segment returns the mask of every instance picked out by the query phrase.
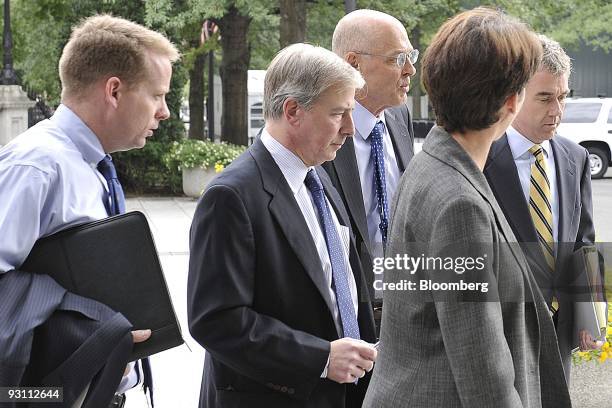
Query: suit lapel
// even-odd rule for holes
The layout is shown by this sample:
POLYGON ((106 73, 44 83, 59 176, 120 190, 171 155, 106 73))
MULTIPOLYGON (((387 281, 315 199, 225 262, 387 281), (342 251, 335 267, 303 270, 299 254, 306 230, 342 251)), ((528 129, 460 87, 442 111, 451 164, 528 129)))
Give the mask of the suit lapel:
POLYGON ((337 153, 332 165, 335 167, 341 187, 345 197, 348 210, 354 217, 354 222, 359 233, 363 239, 369 253, 371 253, 370 243, 365 214, 364 202, 359 175, 359 171, 355 153, 354 143, 352 138, 347 138, 344 145, 337 153))
POLYGON ((493 144, 485 168, 485 174, 488 180, 492 190, 497 198, 500 205, 519 242, 537 242, 537 234, 531 220, 525 217, 530 217, 529 210, 520 182, 516 166, 507 140, 507 136, 505 135, 493 144))
POLYGON ((272 215, 276 220, 286 238, 288 243, 321 295, 328 307, 331 316, 334 307, 329 296, 329 290, 322 271, 320 259, 307 225, 300 209, 286 180, 274 160, 261 141, 257 139, 251 149, 251 154, 257 163, 260 170, 264 188, 271 196, 269 208, 272 215))
MULTIPOLYGON (((326 172, 322 168, 318 167, 317 172, 324 188, 326 196, 330 203, 337 217, 340 224, 349 228, 350 236, 349 250, 352 250, 354 244, 352 231, 350 231, 350 220, 342 201, 336 190, 328 177, 326 172)), ((351 268, 353 272, 358 290, 358 292, 361 284, 361 277, 359 273, 356 272, 361 269, 356 269, 356 266, 351 263, 351 268)), ((351 258, 349 253, 349 259, 351 258)))
POLYGON ((553 138, 550 140, 554 156, 558 191, 557 192, 559 203, 559 211, 558 242, 571 242, 575 241, 567 236, 571 226, 566 223, 573 219, 573 213, 575 204, 575 200, 578 192, 575 182, 574 184, 576 167, 574 159, 569 154, 564 146, 553 138))
POLYGON ((413 155, 414 155, 412 143, 409 143, 410 138, 407 124, 398 117, 398 112, 388 108, 385 112, 385 121, 391 138, 399 169, 400 169, 400 174, 403 173, 413 155))
POLYGON ((572 226, 571 223, 574 217, 574 210, 576 198, 578 194, 577 186, 574 182, 575 178, 576 167, 574 159, 570 156, 566 148, 554 138, 550 141, 555 161, 555 165, 557 184, 557 195, 559 212, 558 217, 558 225, 557 250, 556 259, 557 263, 556 270, 560 270, 566 265, 560 265, 558 261, 566 259, 566 255, 562 253, 574 248, 567 243, 574 242, 575 238, 568 236, 572 226))
MULTIPOLYGON (((491 187, 491 182, 488 183, 481 171, 478 169, 473 161, 458 143, 444 130, 435 125, 429 134, 423 146, 423 151, 435 157, 454 168, 463 175, 468 182, 475 188, 487 203, 491 206, 499 231, 509 243, 514 242, 512 230, 506 221, 507 217, 499 206, 491 187)), ((520 265, 523 258, 519 249, 514 245, 509 245, 509 248, 520 265)), ((527 268, 520 268, 526 279, 529 279, 529 273, 527 268)), ((524 196, 519 187, 520 196, 525 207, 524 196)), ((516 176, 516 170, 514 172, 516 176)))
POLYGON ((549 287, 550 271, 544 260, 544 255, 538 242, 537 233, 533 224, 521 185, 517 170, 507 138, 506 133, 500 139, 493 143, 484 171, 490 186, 504 215, 514 234, 528 257, 538 267, 531 270, 541 287, 549 287))

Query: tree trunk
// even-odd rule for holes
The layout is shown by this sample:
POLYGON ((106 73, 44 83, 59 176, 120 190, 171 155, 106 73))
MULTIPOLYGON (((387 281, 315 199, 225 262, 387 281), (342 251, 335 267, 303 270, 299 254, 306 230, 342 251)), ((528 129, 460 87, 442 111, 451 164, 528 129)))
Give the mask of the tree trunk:
POLYGON ((356 10, 356 0, 344 0, 345 9, 345 13, 347 14, 355 10, 356 10))
POLYGON ((188 137, 191 139, 205 140, 204 129, 204 121, 203 117, 204 107, 204 89, 203 76, 205 64, 206 54, 202 53, 195 58, 193 66, 189 71, 189 116, 190 116, 188 137))
MULTIPOLYGON (((421 88, 420 71, 417 61, 416 73, 411 79, 411 91, 413 104, 412 111, 412 119, 422 119, 421 104, 421 88)), ((410 38, 412 46, 416 49, 418 49, 422 52, 424 51, 420 49, 421 39, 421 28, 417 25, 411 32, 411 36, 410 38)), ((422 58, 422 53, 419 57, 422 58)))
POLYGON ((279 0, 280 18, 280 47, 283 48, 291 44, 305 41, 306 25, 306 0, 279 0))
POLYGON ((216 21, 220 29, 223 57, 219 70, 222 83, 222 100, 221 137, 223 141, 241 145, 248 145, 247 105, 248 95, 247 83, 248 79, 248 70, 250 59, 250 49, 247 36, 251 18, 241 15, 235 6, 231 6, 223 17, 216 21))

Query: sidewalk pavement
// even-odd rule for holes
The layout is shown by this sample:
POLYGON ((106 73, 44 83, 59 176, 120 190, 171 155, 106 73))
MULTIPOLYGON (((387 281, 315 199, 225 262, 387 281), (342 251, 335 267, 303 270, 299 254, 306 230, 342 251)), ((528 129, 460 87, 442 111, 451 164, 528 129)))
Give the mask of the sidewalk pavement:
MULTIPOLYGON (((204 357, 204 350, 189 334, 187 322, 186 299, 189 246, 189 230, 197 202, 193 199, 181 197, 136 197, 127 199, 127 211, 141 211, 148 219, 154 238, 174 306, 186 344, 151 357, 154 379, 156 408, 194 408, 198 406, 198 402, 204 357)), ((612 406, 612 363, 608 360, 605 364, 585 363, 572 368, 572 385, 571 390, 575 408, 608 407, 612 406)), ((126 408, 144 408, 148 406, 141 389, 128 390, 126 408)), ((599 207, 595 201, 596 220, 599 212, 606 210, 599 207)))
MULTIPOLYGON (((139 211, 145 214, 150 225, 174 307, 181 327, 185 345, 154 355, 151 359, 154 381, 154 394, 156 408, 194 408, 198 406, 199 393, 204 359, 204 350, 189 334, 187 321, 186 298, 189 245, 189 230, 197 202, 193 199, 180 197, 144 197, 142 198, 128 198, 126 203, 127 211, 139 211)), ((140 388, 128 391, 126 408, 144 408, 148 406, 143 393, 140 388)))

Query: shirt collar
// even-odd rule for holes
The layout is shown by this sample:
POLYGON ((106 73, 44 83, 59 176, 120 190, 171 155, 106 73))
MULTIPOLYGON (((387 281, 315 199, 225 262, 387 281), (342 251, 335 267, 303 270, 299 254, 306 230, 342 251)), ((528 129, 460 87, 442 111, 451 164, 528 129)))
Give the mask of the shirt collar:
POLYGON ((53 123, 64 131, 64 132, 73 143, 82 155, 84 160, 88 163, 97 165, 103 159, 106 154, 98 138, 93 132, 73 111, 61 103, 53 115, 50 119, 53 123))
POLYGON ((379 117, 375 116, 358 102, 356 100, 355 105, 353 113, 353 119, 357 133, 363 140, 367 140, 374 127, 378 121, 382 121, 386 129, 386 124, 384 110, 380 113, 379 117))
POLYGON ((261 137, 261 141, 272 156, 288 183, 294 195, 304 186, 304 182, 307 172, 314 167, 310 166, 306 166, 300 158, 284 146, 277 140, 269 134, 267 130, 264 127, 261 137))
MULTIPOLYGON (((514 159, 522 158, 526 155, 531 155, 528 150, 535 144, 528 139, 514 128, 511 125, 506 131, 508 143, 512 152, 513 158, 514 159)), ((543 150, 546 157, 549 157, 551 147, 549 140, 546 140, 540 144, 543 150)))

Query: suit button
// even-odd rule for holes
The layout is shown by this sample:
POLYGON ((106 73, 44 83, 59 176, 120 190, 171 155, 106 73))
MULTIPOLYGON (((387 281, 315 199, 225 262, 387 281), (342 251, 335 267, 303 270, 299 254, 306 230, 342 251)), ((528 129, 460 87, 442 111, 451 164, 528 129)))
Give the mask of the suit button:
POLYGON ((277 392, 278 391, 281 389, 281 386, 276 384, 274 384, 274 388, 277 392))
POLYGON ((281 392, 286 393, 288 389, 286 386, 282 386, 281 388, 281 392))
POLYGON ((274 388, 274 384, 270 383, 266 383, 266 386, 270 388, 274 388))
POLYGON ((287 393, 291 395, 293 395, 295 393, 295 389, 293 388, 288 388, 287 393))

